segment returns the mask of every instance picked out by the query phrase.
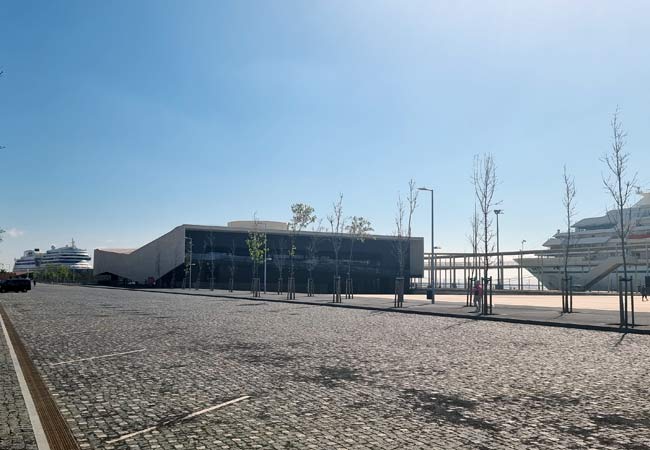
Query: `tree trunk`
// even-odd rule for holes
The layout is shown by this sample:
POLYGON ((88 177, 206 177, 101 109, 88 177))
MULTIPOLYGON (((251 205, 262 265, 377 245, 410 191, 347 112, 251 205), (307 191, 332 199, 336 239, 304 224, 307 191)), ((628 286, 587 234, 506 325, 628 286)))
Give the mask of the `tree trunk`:
MULTIPOLYGON (((618 180, 619 200, 620 198, 619 207, 620 229, 621 246, 623 266, 625 283, 627 283, 627 264, 625 246, 625 237, 626 237, 624 221, 624 208, 622 188, 620 174, 618 180)), ((619 283, 619 298, 620 324, 623 325, 626 315, 625 306, 623 300, 623 298, 620 293, 620 281, 619 283)))
POLYGON ((488 276, 489 263, 488 254, 489 248, 488 225, 488 214, 484 212, 484 248, 485 252, 484 269, 484 279, 487 280, 488 276))

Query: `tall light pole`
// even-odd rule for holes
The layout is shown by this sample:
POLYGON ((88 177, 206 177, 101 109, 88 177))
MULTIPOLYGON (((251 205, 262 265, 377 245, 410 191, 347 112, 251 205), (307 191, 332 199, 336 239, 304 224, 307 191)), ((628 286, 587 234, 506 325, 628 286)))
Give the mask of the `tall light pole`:
POLYGON ((494 212, 496 216, 497 234, 496 232, 497 242, 497 289, 503 289, 503 260, 500 254, 499 237, 499 215, 503 214, 503 209, 495 209, 494 212))
POLYGON ((436 284, 435 269, 435 258, 434 223, 434 190, 424 187, 419 187, 418 190, 423 191, 427 191, 431 193, 431 256, 429 278, 429 284, 432 290, 432 303, 435 303, 436 284))

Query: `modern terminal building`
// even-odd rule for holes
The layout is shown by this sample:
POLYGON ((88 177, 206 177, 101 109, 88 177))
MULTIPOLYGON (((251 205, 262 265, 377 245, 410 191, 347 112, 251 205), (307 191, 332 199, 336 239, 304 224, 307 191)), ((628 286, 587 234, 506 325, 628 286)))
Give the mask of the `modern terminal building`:
MULTIPOLYGON (((226 226, 181 225, 138 249, 96 249, 94 253, 94 273, 99 283, 114 285, 133 283, 169 288, 187 286, 205 288, 225 289, 229 287, 231 274, 234 268, 234 288, 240 290, 250 289, 252 277, 252 262, 246 242, 251 232, 257 231, 266 234, 266 264, 260 264, 259 273, 262 290, 266 280, 266 291, 277 290, 278 279, 282 278, 284 291, 289 271, 289 251, 291 244, 291 236, 286 223, 265 221, 239 221, 230 223, 226 226)), ((349 234, 336 235, 326 232, 300 231, 295 237, 294 267, 296 291, 306 292, 310 268, 316 293, 328 293, 332 291, 336 262, 333 241, 340 237, 340 248, 338 254, 338 270, 344 288, 349 265, 355 293, 394 293, 395 277, 399 276, 400 268, 397 249, 401 242, 403 250, 403 270, 405 279, 422 278, 424 270, 424 241, 420 236, 400 241, 394 236, 371 235, 362 240, 353 240, 349 234)))

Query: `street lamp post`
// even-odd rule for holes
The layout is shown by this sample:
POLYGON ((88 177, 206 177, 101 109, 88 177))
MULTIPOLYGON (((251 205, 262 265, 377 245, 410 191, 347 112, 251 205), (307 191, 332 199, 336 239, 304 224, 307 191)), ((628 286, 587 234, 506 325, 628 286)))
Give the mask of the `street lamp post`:
POLYGON ((503 214, 503 209, 495 209, 494 212, 496 216, 497 234, 496 233, 497 241, 497 289, 503 289, 503 259, 500 254, 499 235, 499 215, 503 214))
POLYGON ((431 193, 431 255, 429 277, 429 284, 432 290, 432 303, 435 303, 436 284, 435 267, 435 261, 434 226, 434 190, 424 187, 419 187, 418 190, 423 191, 427 191, 431 193))

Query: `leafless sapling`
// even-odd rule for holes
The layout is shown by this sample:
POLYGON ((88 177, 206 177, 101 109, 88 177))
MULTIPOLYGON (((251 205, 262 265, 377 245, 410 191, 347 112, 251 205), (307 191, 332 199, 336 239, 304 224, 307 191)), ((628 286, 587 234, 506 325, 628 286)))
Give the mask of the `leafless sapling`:
MULTIPOLYGON (((397 208, 395 218, 395 228, 394 232, 395 238, 394 245, 394 249, 398 265, 398 275, 396 279, 395 300, 395 306, 399 307, 403 306, 404 291, 405 289, 406 261, 410 254, 410 245, 412 230, 412 223, 413 215, 417 207, 418 191, 415 181, 412 178, 409 182, 409 189, 405 203, 400 194, 398 195, 397 208)), ((410 272, 408 278, 410 281, 410 272)))
POLYGON ((254 296, 259 297, 260 293, 260 286, 258 272, 259 265, 264 262, 266 250, 266 233, 260 232, 256 226, 254 230, 250 232, 246 242, 251 260, 252 264, 252 285, 251 290, 254 296))
MULTIPOLYGON (((611 150, 602 157, 601 161, 605 163, 607 171, 607 176, 603 175, 603 183, 606 190, 611 196, 616 207, 615 228, 617 236, 620 241, 624 279, 628 280, 627 256, 626 251, 626 241, 632 225, 632 211, 629 204, 637 182, 637 174, 629 175, 628 168, 630 155, 624 151, 627 135, 619 118, 620 110, 617 106, 610 123, 612 134, 611 150)), ((619 296, 619 308, 621 324, 625 321, 625 307, 622 296, 619 296)))
POLYGON ((214 290, 214 286, 216 266, 215 235, 215 233, 211 231, 208 236, 207 243, 209 247, 210 275, 210 290, 214 290))
POLYGON ((301 203, 296 203, 291 206, 292 218, 288 225, 291 240, 289 250, 290 263, 287 296, 290 300, 295 298, 295 267, 296 243, 296 239, 299 233, 305 228, 314 222, 316 219, 314 212, 314 208, 307 204, 301 203))
POLYGON ((314 285, 313 272, 319 262, 318 255, 318 247, 320 239, 320 234, 322 231, 322 221, 319 221, 317 226, 313 227, 306 249, 306 256, 305 263, 308 274, 307 287, 307 296, 314 296, 314 285))
POLYGON ((193 258, 193 241, 190 239, 186 239, 185 256, 184 271, 183 286, 183 290, 187 284, 188 289, 191 289, 192 276, 191 269, 193 258))
POLYGON ((472 179, 476 200, 479 206, 481 231, 480 236, 483 246, 483 278, 487 281, 490 264, 489 254, 493 249, 493 242, 494 234, 492 228, 492 222, 491 211, 496 204, 494 197, 497 184, 496 166, 492 155, 488 153, 481 156, 475 156, 474 163, 474 169, 472 179))
POLYGON ((229 272, 230 275, 229 280, 229 291, 232 292, 234 291, 234 284, 236 268, 236 258, 235 253, 236 249, 234 240, 232 240, 231 247, 229 254, 229 263, 230 261, 229 272))
POLYGON ((195 290, 199 290, 202 277, 203 270, 206 262, 204 259, 208 249, 208 242, 204 240, 203 245, 203 254, 198 257, 196 263, 198 270, 197 277, 195 281, 195 290))
POLYGON ((283 291, 283 279, 284 269, 286 264, 287 248, 287 243, 286 239, 282 238, 278 238, 275 243, 273 250, 273 262, 278 272, 278 279, 277 292, 279 296, 283 291))
MULTIPOLYGON (((568 264, 572 241, 571 228, 576 213, 575 198, 576 194, 575 181, 574 177, 567 173, 566 164, 563 169, 563 201, 566 229, 566 234, 564 258, 564 279, 561 285, 563 286, 563 291, 571 291, 570 280, 568 270, 568 264)), ((563 301, 563 312, 570 312, 570 308, 567 301, 563 301)))
POLYGON ((353 216, 350 220, 350 224, 345 228, 349 236, 350 242, 347 270, 346 289, 346 298, 353 298, 354 294, 351 272, 354 245, 356 241, 363 242, 368 237, 370 232, 374 231, 369 220, 360 216, 353 216))
POLYGON ((396 258, 398 270, 395 282, 395 286, 394 307, 399 307, 403 306, 404 286, 403 281, 405 265, 406 243, 406 228, 405 224, 406 206, 402 197, 398 193, 398 198, 396 206, 396 211, 394 221, 395 228, 393 232, 395 238, 393 242, 393 248, 396 258))
POLYGON ((346 219, 343 215, 343 209, 342 204, 343 198, 343 194, 339 194, 338 200, 334 202, 332 212, 332 213, 326 217, 330 225, 330 241, 332 245, 334 256, 334 278, 333 301, 337 303, 341 301, 341 291, 339 271, 339 256, 340 250, 344 237, 344 233, 346 225, 346 219))
MULTIPOLYGON (((417 203, 419 190, 417 189, 415 180, 411 179, 409 182, 409 191, 407 197, 408 216, 407 229, 407 252, 405 256, 408 256, 410 259, 410 251, 412 232, 412 221, 414 213, 417 207, 417 203)), ((410 271, 408 276, 409 284, 410 286, 410 271)), ((410 269, 410 263, 408 268, 410 269)))

